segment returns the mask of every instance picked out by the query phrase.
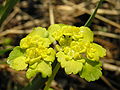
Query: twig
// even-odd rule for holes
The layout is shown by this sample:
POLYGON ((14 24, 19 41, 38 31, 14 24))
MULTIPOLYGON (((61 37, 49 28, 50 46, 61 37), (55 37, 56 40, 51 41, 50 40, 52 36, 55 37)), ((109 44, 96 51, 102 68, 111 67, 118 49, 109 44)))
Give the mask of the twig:
POLYGON ((109 81, 105 76, 102 76, 101 79, 113 90, 118 90, 116 88, 112 86, 112 85, 109 81))
POLYGON ((49 10, 50 22, 51 25, 55 23, 53 11, 53 6, 51 5, 51 1, 49 4, 49 10))
POLYGON ((99 31, 94 31, 95 36, 96 35, 99 35, 108 37, 118 39, 120 39, 120 36, 112 33, 110 33, 99 31))
POLYGON ((87 81, 83 80, 85 79, 80 78, 80 76, 72 74, 68 75, 73 78, 86 85, 87 83, 87 81))
POLYGON ((109 64, 104 62, 103 64, 103 68, 106 70, 112 71, 116 71, 120 73, 120 67, 115 65, 109 64))
POLYGON ((115 4, 116 0, 105 0, 108 2, 113 5, 116 5, 116 2, 115 4))
POLYGON ((23 11, 18 7, 15 7, 15 9, 29 17, 32 21, 33 20, 35 19, 27 13, 23 11))
POLYGON ((21 30, 24 28, 29 28, 35 25, 34 24, 33 22, 36 22, 36 25, 42 24, 44 21, 36 19, 33 20, 35 21, 29 21, 24 24, 17 26, 14 27, 6 30, 7 31, 0 32, 0 37, 4 36, 8 34, 21 34, 19 33, 23 34, 25 32, 21 30), (15 33, 15 31, 16 31, 16 32, 15 33))
MULTIPOLYGON (((96 13, 95 17, 100 20, 111 25, 120 29, 120 24, 117 23, 104 17, 97 14, 96 13)), ((73 3, 69 1, 65 2, 63 2, 67 5, 68 5, 72 6, 74 9, 78 9, 78 10, 86 13, 90 15, 91 15, 91 12, 88 10, 84 8, 81 8, 80 6, 73 3), (73 4, 68 4, 71 3, 73 4), (70 3, 67 3, 68 2, 70 3)), ((78 14, 76 15, 74 16, 76 17, 80 15, 78 14)), ((65 1, 66 1, 67 0, 65 0, 65 1)), ((81 13, 80 12, 80 14, 81 14, 81 13)))
POLYGON ((120 60, 112 59, 101 59, 102 61, 106 63, 113 64, 120 66, 120 60))
POLYGON ((35 25, 33 22, 35 22, 37 26, 38 25, 41 23, 43 23, 43 21, 36 19, 32 20, 34 21, 29 21, 24 24, 17 26, 16 26, 10 29, 20 29, 25 28, 29 28, 35 25))
POLYGON ((5 31, 0 33, 0 37, 2 37, 9 34, 27 34, 31 32, 33 30, 19 30, 13 29, 9 29, 5 31))
POLYGON ((14 10, 6 19, 1 26, 1 30, 2 32, 4 28, 10 21, 19 11, 19 9, 18 11, 15 7, 14 10))
POLYGON ((120 29, 120 24, 117 23, 104 17, 97 14, 96 15, 95 17, 100 20, 109 24, 120 29))
MULTIPOLYGON (((101 14, 114 15, 120 15, 120 11, 107 9, 98 9, 97 14, 101 14)), ((90 10, 93 11, 95 9, 90 10)))

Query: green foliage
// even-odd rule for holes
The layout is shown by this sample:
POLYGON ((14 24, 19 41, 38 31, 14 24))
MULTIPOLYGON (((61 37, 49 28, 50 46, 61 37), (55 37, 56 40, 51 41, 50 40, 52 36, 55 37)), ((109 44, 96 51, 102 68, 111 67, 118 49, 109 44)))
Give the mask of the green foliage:
POLYGON ((45 28, 39 27, 37 28, 36 28, 28 35, 20 41, 20 46, 15 47, 13 51, 10 54, 8 58, 8 64, 10 64, 10 68, 11 67, 16 70, 20 70, 27 69, 26 76, 28 78, 30 78, 34 76, 38 73, 42 73, 42 76, 45 77, 50 76, 52 73, 52 67, 51 65, 53 61, 54 63, 55 58, 55 54, 56 54, 54 50, 54 49, 49 47, 51 43, 51 42, 48 37, 49 35, 45 28), (28 70, 27 68, 28 66, 28 70))
POLYGON ((18 46, 17 45, 9 55, 8 59, 8 63, 16 58, 24 55, 24 51, 18 46))
POLYGON ((101 67, 100 65, 96 67, 97 63, 99 63, 99 59, 100 57, 104 57, 106 54, 106 50, 101 46, 97 44, 93 43, 93 33, 88 27, 84 27, 84 26, 79 27, 64 25, 60 27, 61 26, 54 24, 56 25, 51 25, 51 27, 49 31, 51 34, 51 36, 59 43, 56 46, 56 50, 58 51, 56 55, 58 61, 61 65, 62 68, 64 68, 66 73, 69 74, 74 74, 81 73, 80 76, 88 81, 92 81, 96 80, 102 75, 100 67, 101 67), (98 62, 93 64, 95 65, 91 65, 91 63, 88 63, 88 59, 86 62, 86 58, 88 58, 90 62, 98 62), (92 69, 89 71, 88 67, 92 69), (88 75, 91 74, 88 78, 87 74, 88 75), (50 32, 50 30, 55 29, 52 31, 50 32), (95 70, 97 73, 94 74, 95 70), (58 27, 58 29, 56 29, 54 28, 58 27))
POLYGON ((24 55, 23 49, 22 51, 21 49, 18 45, 17 48, 16 46, 10 54, 8 58, 8 59, 7 63, 11 65, 9 66, 16 70, 24 70, 27 66, 26 62, 28 61, 26 57, 24 55))
POLYGON ((6 49, 0 50, 0 55, 3 55, 7 52, 11 50, 12 50, 12 48, 8 48, 6 49))
POLYGON ((80 71, 80 75, 83 79, 84 78, 88 81, 94 81, 100 78, 98 77, 101 77, 102 75, 101 69, 102 71, 101 66, 102 66, 101 62, 97 62, 89 60, 86 60, 85 65, 84 63, 83 68, 81 72, 80 71))
POLYGON ((52 72, 52 65, 50 65, 54 62, 55 58, 56 57, 57 57, 57 61, 60 63, 61 67, 65 69, 66 74, 75 74, 80 73, 80 77, 84 78, 88 81, 92 81, 96 80, 102 75, 101 68, 101 64, 99 60, 100 57, 104 57, 106 54, 106 50, 101 46, 95 43, 93 43, 93 32, 87 27, 83 27, 85 26, 78 27, 61 24, 53 24, 55 25, 51 25, 47 31, 45 28, 39 27, 35 28, 32 32, 20 41, 20 46, 15 47, 13 51, 10 54, 8 58, 8 65, 9 63, 11 68, 18 70, 22 70, 27 69, 26 76, 28 78, 34 77, 36 74, 41 73, 43 78, 51 76, 52 72), (57 43, 57 44, 53 46, 52 44, 55 40, 57 43))
POLYGON ((0 6, 0 10, 1 8, 0 13, 0 27, 1 25, 7 17, 10 12, 12 9, 16 4, 19 0, 6 0, 6 1, 5 5, 0 6))
POLYGON ((10 62, 10 67, 11 67, 16 70, 22 70, 27 69, 25 68, 29 65, 25 63, 27 62, 27 61, 26 57, 22 56, 16 58, 10 62))

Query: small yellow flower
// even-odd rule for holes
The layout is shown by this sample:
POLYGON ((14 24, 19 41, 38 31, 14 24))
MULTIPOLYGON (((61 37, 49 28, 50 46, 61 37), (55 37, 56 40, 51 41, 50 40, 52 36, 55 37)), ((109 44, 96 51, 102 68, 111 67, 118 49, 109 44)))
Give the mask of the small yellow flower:
POLYGON ((98 61, 100 57, 104 57, 106 54, 106 50, 101 46, 95 43, 91 43, 89 48, 87 48, 87 58, 89 58, 89 59, 98 61))

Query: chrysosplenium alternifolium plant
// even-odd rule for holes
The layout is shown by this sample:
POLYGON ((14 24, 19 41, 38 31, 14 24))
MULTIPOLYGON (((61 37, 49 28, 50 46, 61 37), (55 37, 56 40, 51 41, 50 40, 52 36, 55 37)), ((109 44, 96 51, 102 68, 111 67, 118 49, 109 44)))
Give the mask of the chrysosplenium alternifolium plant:
POLYGON ((93 32, 87 27, 83 27, 85 26, 78 27, 61 24, 53 24, 47 30, 44 28, 40 27, 34 28, 34 30, 28 35, 20 41, 20 46, 15 47, 8 57, 8 61, 7 61, 10 66, 11 67, 16 70, 26 70, 26 77, 29 78, 33 77, 34 76, 38 73, 41 73, 44 78, 48 76, 49 77, 52 73, 52 65, 51 65, 55 60, 56 57, 57 59, 63 69, 64 68, 66 74, 75 74, 79 73, 80 77, 84 78, 88 81, 93 81, 99 79, 99 78, 102 74, 101 69, 102 64, 101 63, 99 60, 99 58, 105 56, 106 54, 106 50, 101 46, 95 43, 93 43, 93 32), (54 45, 52 45, 54 41, 55 42, 57 43, 54 45))

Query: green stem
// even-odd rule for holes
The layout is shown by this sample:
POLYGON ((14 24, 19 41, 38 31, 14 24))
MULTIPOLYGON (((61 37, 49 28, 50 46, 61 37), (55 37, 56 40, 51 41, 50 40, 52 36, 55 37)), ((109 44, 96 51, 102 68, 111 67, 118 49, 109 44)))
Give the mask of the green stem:
POLYGON ((86 25, 83 25, 87 27, 91 25, 92 21, 95 16, 95 14, 96 14, 98 9, 101 5, 104 0, 100 0, 95 10, 92 14, 88 20, 85 24, 86 25))
POLYGON ((56 75, 60 67, 60 64, 58 62, 54 69, 52 74, 49 78, 47 82, 47 84, 44 89, 44 90, 48 90, 50 86, 52 81, 56 75))
MULTIPOLYGON (((30 82, 27 86, 22 89, 22 90, 38 90, 38 89, 43 87, 45 82, 47 81, 47 78, 42 78, 40 74, 39 74, 31 81, 33 82, 30 82)), ((21 89, 17 89, 20 90, 21 90, 21 89)))

